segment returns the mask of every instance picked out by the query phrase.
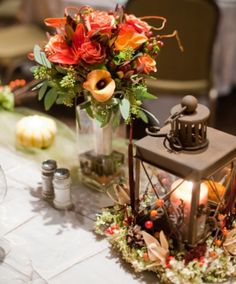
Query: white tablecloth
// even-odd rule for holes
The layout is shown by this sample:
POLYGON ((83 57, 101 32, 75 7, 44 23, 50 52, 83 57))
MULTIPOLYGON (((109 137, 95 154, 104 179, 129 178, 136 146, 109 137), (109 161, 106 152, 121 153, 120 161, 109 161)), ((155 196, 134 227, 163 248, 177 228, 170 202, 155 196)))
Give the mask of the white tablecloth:
MULTIPOLYGON (((88 284, 95 283, 99 284, 142 283, 157 283, 155 274, 147 273, 137 275, 129 265, 125 263, 110 248, 107 240, 98 238, 93 231, 93 226, 96 214, 101 208, 112 204, 111 200, 106 195, 87 188, 78 183, 76 172, 72 170, 72 193, 75 206, 74 210, 66 212, 57 210, 41 199, 40 189, 41 173, 39 157, 47 158, 46 153, 54 153, 52 149, 44 154, 31 152, 24 152, 15 149, 15 145, 9 137, 3 136, 3 132, 14 133, 14 121, 12 117, 8 118, 0 112, 0 125, 5 126, 0 129, 0 163, 6 175, 8 186, 7 196, 0 206, 0 240, 3 236, 10 244, 10 252, 0 265, 0 284, 17 284, 28 283, 41 284, 45 283, 56 284, 88 284)), ((76 157, 72 151, 61 153, 58 159, 59 166, 73 166, 76 157)), ((54 147, 61 145, 57 140, 54 147)))

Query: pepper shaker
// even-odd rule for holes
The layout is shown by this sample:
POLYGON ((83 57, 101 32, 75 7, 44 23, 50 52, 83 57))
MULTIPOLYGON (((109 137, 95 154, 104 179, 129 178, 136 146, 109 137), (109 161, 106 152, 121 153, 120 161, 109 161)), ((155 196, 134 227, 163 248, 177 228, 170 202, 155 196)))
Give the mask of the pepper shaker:
POLYGON ((64 168, 59 168, 55 171, 53 180, 54 192, 54 198, 53 203, 56 209, 70 209, 73 205, 71 198, 71 184, 70 173, 68 169, 64 168))
POLYGON ((54 195, 53 184, 53 179, 54 173, 57 167, 57 164, 55 160, 47 160, 42 163, 42 196, 43 198, 48 200, 53 199, 54 195))

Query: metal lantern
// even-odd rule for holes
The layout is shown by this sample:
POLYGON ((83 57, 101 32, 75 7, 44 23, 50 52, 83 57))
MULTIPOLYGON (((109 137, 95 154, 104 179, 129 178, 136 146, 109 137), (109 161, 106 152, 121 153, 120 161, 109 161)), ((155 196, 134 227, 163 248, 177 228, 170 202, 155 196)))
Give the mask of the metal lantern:
POLYGON ((140 174, 141 166, 143 167, 147 176, 150 186, 157 192, 157 196, 167 201, 169 207, 165 213, 168 223, 180 233, 182 242, 190 246, 194 246, 208 237, 212 230, 216 230, 217 216, 220 212, 224 212, 228 214, 235 214, 236 182, 236 137, 206 126, 207 120, 210 114, 209 109, 198 103, 195 97, 189 96, 183 97, 182 104, 172 107, 171 115, 163 129, 151 128, 147 130, 148 136, 136 142, 136 179, 135 188, 136 202, 138 205, 138 201, 140 182, 140 174), (171 176, 171 183, 164 184, 164 189, 160 190, 159 185, 164 182, 160 176, 164 174, 171 176), (172 218, 173 212, 182 212, 182 223, 178 221, 178 218, 172 218), (156 170, 157 174, 149 173, 148 168, 150 166, 156 170), (158 185, 156 180, 158 175, 158 185))

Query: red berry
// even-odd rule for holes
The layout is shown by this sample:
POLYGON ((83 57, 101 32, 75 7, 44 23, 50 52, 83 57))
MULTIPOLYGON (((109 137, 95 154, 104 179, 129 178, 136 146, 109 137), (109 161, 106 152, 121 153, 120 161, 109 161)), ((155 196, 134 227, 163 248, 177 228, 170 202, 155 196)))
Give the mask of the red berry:
POLYGON ((167 266, 165 267, 170 269, 171 267, 171 265, 172 264, 168 263, 165 265, 167 266))
POLYGON ((171 261, 173 258, 174 260, 174 256, 171 256, 171 255, 167 257, 167 262, 171 261))
POLYGON ((150 51, 151 50, 153 49, 153 44, 151 43, 149 43, 147 47, 150 51))
POLYGON ((153 222, 151 221, 147 221, 145 222, 145 226, 148 230, 149 229, 153 228, 153 222))
POLYGON ((160 47, 163 47, 164 45, 165 44, 161 41, 157 41, 157 45, 160 47))
POLYGON ((205 261, 205 257, 203 256, 202 255, 199 259, 200 262, 204 263, 205 261))

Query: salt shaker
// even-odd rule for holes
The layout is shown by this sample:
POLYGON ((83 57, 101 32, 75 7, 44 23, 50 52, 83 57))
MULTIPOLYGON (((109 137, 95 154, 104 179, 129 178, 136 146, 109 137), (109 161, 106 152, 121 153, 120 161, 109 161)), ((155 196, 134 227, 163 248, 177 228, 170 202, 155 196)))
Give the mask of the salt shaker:
POLYGON ((54 195, 53 184, 53 179, 54 173, 57 167, 57 164, 55 160, 47 160, 42 163, 42 197, 45 199, 53 199, 54 195))
POLYGON ((73 205, 71 198, 71 184, 70 173, 68 169, 64 168, 59 168, 55 171, 53 180, 54 192, 54 198, 53 203, 56 209, 70 209, 73 205))

